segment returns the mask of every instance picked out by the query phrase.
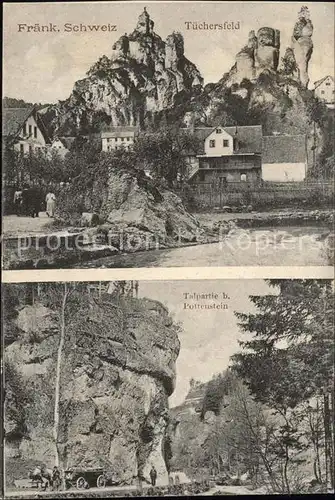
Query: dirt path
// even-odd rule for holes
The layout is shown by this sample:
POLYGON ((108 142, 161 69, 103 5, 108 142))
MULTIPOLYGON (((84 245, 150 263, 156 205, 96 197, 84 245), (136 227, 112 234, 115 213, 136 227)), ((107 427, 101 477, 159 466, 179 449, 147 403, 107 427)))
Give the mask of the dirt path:
POLYGON ((53 219, 50 219, 46 214, 46 212, 40 212, 38 217, 31 217, 11 215, 5 216, 3 218, 3 235, 7 237, 11 236, 24 235, 34 235, 32 234, 55 232, 50 226, 50 224, 53 219))
POLYGON ((256 490, 251 490, 247 488, 244 486, 220 486, 217 485, 206 492, 205 492, 200 495, 207 496, 211 496, 216 495, 220 493, 223 495, 266 495, 267 493, 265 489, 260 488, 256 490))
MULTIPOLYGON (((124 492, 136 491, 136 486, 107 486, 106 488, 102 489, 94 487, 87 490, 78 490, 74 488, 69 489, 64 491, 60 491, 58 496, 57 492, 51 490, 43 491, 35 489, 24 489, 20 490, 16 489, 8 490, 5 493, 5 498, 23 498, 27 499, 32 498, 32 499, 39 498, 66 498, 66 493, 70 493, 72 497, 85 498, 89 499, 92 493, 99 494, 97 497, 108 498, 108 494, 112 492, 115 493, 119 492, 121 497, 124 492)), ((150 486, 144 486, 143 489, 148 489, 150 486)))

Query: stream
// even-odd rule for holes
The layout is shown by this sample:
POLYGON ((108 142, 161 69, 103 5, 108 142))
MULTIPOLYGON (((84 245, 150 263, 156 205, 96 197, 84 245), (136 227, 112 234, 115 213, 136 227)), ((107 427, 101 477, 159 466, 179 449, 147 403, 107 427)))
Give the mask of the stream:
POLYGON ((327 238, 330 231, 327 227, 290 227, 252 229, 248 230, 240 229, 233 230, 222 242, 165 249, 160 249, 106 257, 85 263, 76 264, 72 267, 89 268, 174 267, 182 267, 231 266, 323 266, 332 265, 330 258, 329 242, 327 238))

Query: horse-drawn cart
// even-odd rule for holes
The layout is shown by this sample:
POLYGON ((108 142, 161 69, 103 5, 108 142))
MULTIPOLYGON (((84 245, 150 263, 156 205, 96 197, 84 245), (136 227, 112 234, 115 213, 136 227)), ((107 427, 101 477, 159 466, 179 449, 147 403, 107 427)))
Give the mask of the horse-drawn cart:
POLYGON ((65 482, 66 488, 76 487, 78 489, 87 489, 91 487, 105 488, 107 481, 105 473, 103 468, 94 468, 74 467, 65 471, 65 482))

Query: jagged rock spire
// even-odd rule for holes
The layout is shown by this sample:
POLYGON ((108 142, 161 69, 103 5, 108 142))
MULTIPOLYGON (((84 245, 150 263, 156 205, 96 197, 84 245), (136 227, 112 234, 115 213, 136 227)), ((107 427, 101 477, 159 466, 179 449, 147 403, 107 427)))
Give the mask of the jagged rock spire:
POLYGON ((313 25, 310 19, 310 14, 307 6, 303 6, 298 14, 298 19, 294 26, 292 40, 292 46, 298 70, 300 82, 304 87, 308 86, 309 79, 308 72, 308 66, 313 50, 313 43, 312 39, 313 29, 313 25))
POLYGON ((143 11, 139 16, 137 24, 136 29, 139 33, 145 34, 147 35, 153 32, 154 24, 154 22, 150 19, 150 15, 148 13, 146 9, 146 7, 145 6, 143 11))

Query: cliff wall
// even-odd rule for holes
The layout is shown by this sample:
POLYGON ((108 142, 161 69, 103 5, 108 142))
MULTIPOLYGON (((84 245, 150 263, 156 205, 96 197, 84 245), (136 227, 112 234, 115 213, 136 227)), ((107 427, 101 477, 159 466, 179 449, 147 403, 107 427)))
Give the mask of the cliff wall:
MULTIPOLYGON (((174 391, 175 375, 175 363, 179 350, 179 342, 176 328, 163 305, 153 300, 129 298, 116 299, 109 294, 102 294, 101 298, 73 290, 67 300, 65 314, 65 338, 61 361, 59 428, 57 446, 59 450, 61 466, 65 468, 73 466, 105 467, 110 478, 120 483, 131 483, 139 475, 149 480, 149 469, 153 463, 158 471, 158 483, 167 485, 167 471, 163 453, 163 438, 168 422, 168 396, 174 391)), ((5 351, 5 366, 18 377, 20 389, 9 381, 6 402, 6 454, 9 459, 31 460, 53 466, 55 457, 55 444, 53 433, 57 353, 59 345, 61 314, 60 305, 50 307, 50 298, 37 299, 33 305, 25 305, 19 309, 11 324, 17 333, 15 340, 10 342, 5 351), (24 387, 27 404, 24 408, 18 409, 23 396, 16 393, 24 387)), ((60 301, 63 285, 59 284, 55 293, 60 301)))

